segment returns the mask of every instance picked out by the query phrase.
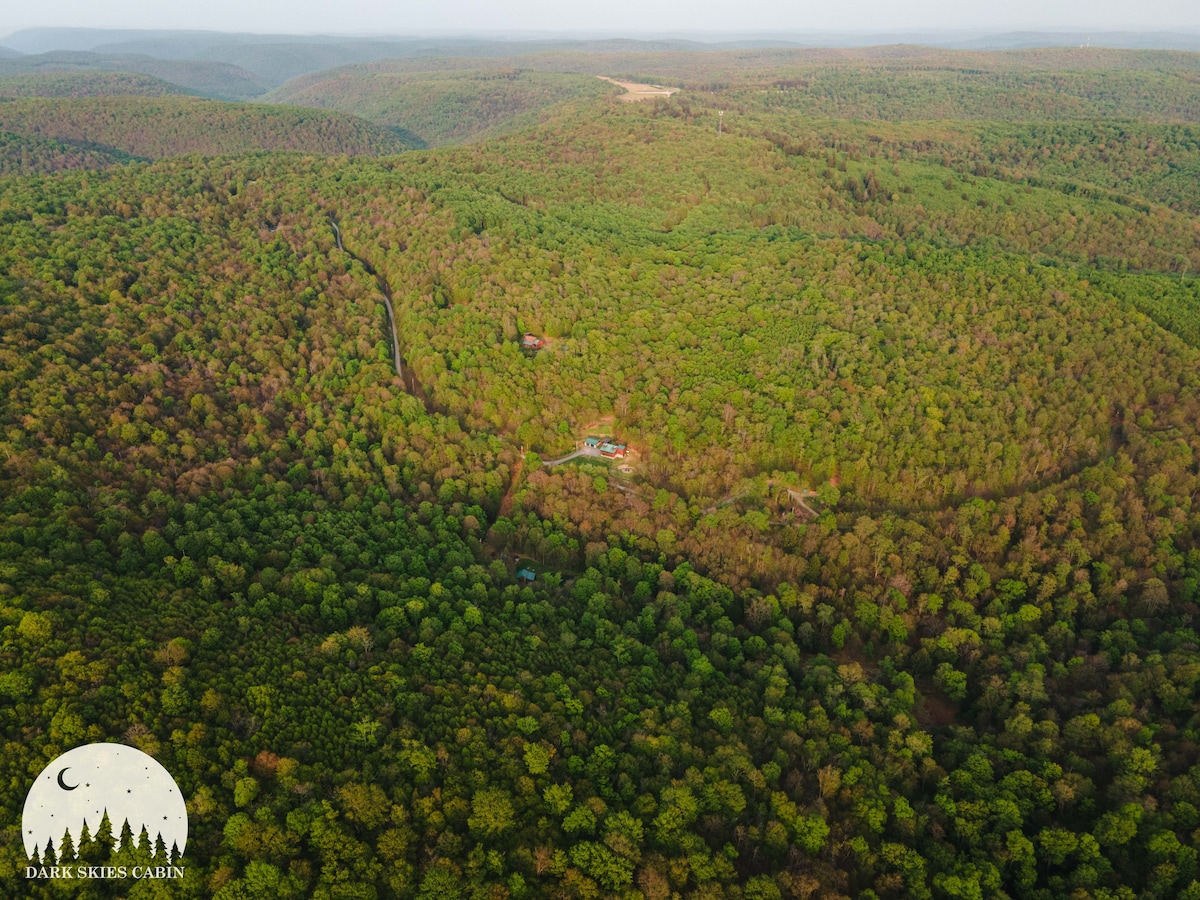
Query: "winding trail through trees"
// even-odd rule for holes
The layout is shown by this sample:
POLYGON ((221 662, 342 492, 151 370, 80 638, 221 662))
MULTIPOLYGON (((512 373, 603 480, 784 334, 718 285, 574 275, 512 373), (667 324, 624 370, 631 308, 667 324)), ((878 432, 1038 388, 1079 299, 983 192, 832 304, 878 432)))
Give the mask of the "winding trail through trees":
MULTIPOLYGON (((345 247, 340 229, 333 215, 329 215, 328 220, 333 232, 338 250, 348 255, 373 277, 385 303, 391 344, 392 360, 396 375, 400 378, 407 393, 419 400, 429 415, 440 415, 455 419, 464 432, 470 431, 460 417, 452 414, 449 410, 433 402, 410 367, 404 367, 400 350, 396 320, 392 299, 393 293, 390 285, 386 278, 376 270, 372 264, 345 247)), ((523 467, 523 462, 518 455, 518 461, 510 473, 507 486, 500 502, 500 516, 511 513, 512 495, 523 467)), ((502 438, 503 442, 514 449, 516 445, 511 438, 502 438)))
POLYGON ((411 369, 404 366, 400 350, 391 287, 387 279, 374 268, 372 264, 344 246, 340 229, 332 214, 328 220, 335 237, 337 249, 345 253, 361 265, 366 272, 373 277, 384 301, 388 323, 393 365, 397 376, 401 379, 407 392, 421 401, 428 412, 449 415, 448 411, 437 406, 429 397, 411 369))
MULTIPOLYGON (((385 277, 376 270, 372 264, 345 247, 340 228, 334 217, 330 215, 328 220, 334 235, 337 249, 351 257, 374 279, 384 301, 388 323, 393 365, 396 375, 404 382, 406 391, 421 401, 429 413, 449 414, 446 410, 438 409, 425 392, 413 373, 403 365, 393 304, 391 286, 385 277)), ((555 467, 579 458, 603 458, 598 448, 584 446, 562 457, 541 462, 544 467, 555 467)), ((806 498, 815 497, 817 492, 805 489, 799 491, 786 487, 788 494, 795 504, 802 508, 815 519, 820 515, 806 502, 806 498)), ((513 492, 522 467, 519 463, 512 473, 505 493, 501 501, 501 515, 507 514, 511 509, 513 492)), ((715 505, 705 510, 705 514, 712 514, 719 508, 730 504, 752 492, 748 490, 738 494, 728 495, 715 505)), ((641 492, 636 488, 613 481, 613 487, 627 495, 640 496, 641 492)), ((775 487, 775 482, 767 482, 768 489, 775 487)))
MULTIPOLYGON (((785 486, 785 490, 793 502, 801 507, 815 519, 819 517, 819 513, 806 503, 806 498, 813 498, 817 496, 817 492, 809 489, 796 490, 785 486)), ((714 505, 704 510, 704 514, 713 514, 719 509, 747 496, 754 492, 754 488, 752 487, 735 494, 730 494, 723 498, 714 505)), ((773 480, 769 480, 766 485, 768 490, 775 488, 778 483, 773 480)))
POLYGON ((386 308, 391 340, 391 345, 394 368, 398 377, 404 379, 404 370, 400 353, 394 311, 391 299, 392 293, 389 284, 386 279, 375 271, 372 265, 344 247, 340 229, 336 221, 331 216, 329 221, 334 233, 337 247, 339 251, 346 253, 359 263, 374 278, 383 297, 386 308))

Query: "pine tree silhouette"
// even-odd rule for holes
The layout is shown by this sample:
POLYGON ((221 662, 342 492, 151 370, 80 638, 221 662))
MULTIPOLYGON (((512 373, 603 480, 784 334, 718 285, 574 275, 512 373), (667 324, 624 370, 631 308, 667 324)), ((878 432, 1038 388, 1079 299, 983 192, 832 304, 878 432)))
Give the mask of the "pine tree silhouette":
POLYGON ((119 840, 119 845, 111 855, 112 865, 130 868, 138 864, 138 855, 137 842, 134 837, 128 819, 124 819, 121 829, 119 840))
POLYGON ((57 864, 57 857, 54 845, 52 839, 48 839, 44 856, 43 857, 43 865, 50 866, 57 864))
POLYGON ((118 839, 119 841, 118 851, 128 851, 132 852, 136 845, 136 841, 133 834, 127 817, 123 822, 118 839))
POLYGON ((61 864, 67 864, 75 860, 75 854, 74 844, 68 827, 64 832, 64 835, 60 844, 58 855, 61 864))
POLYGON ((148 833, 144 825, 139 834, 138 839, 134 853, 135 865, 149 865, 152 861, 152 847, 148 833))
POLYGON ((40 847, 39 849, 36 844, 32 855, 29 860, 29 864, 36 867, 41 867, 40 847))
POLYGON ((105 808, 100 825, 94 837, 98 850, 99 862, 103 864, 109 861, 113 853, 114 841, 112 823, 105 808))
POLYGON ((156 863, 161 865, 167 863, 169 855, 160 831, 157 835, 154 850, 154 859, 156 863))
POLYGON ((90 832, 88 824, 86 819, 84 819, 79 837, 78 846, 76 850, 76 857, 80 862, 89 863, 94 863, 97 851, 97 846, 90 832))

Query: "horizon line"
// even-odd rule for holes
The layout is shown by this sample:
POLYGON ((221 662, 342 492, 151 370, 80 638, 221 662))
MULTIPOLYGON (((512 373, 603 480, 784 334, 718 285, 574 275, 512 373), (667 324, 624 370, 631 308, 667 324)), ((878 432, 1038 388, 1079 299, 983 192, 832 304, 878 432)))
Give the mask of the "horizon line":
POLYGON ((1109 35, 1163 35, 1200 36, 1200 23, 1183 27, 1164 24, 1150 25, 1111 25, 1079 26, 1022 24, 1009 26, 964 26, 960 27, 912 26, 901 28, 750 29, 745 30, 713 29, 645 30, 492 28, 423 28, 410 31, 340 31, 318 30, 276 31, 228 30, 220 28, 30 25, 5 34, 0 41, 30 32, 116 32, 160 35, 175 34, 270 37, 292 37, 418 40, 438 38, 523 40, 693 40, 720 42, 734 40, 763 40, 810 37, 935 36, 999 36, 1028 34, 1063 35, 1091 34, 1094 38, 1109 35))

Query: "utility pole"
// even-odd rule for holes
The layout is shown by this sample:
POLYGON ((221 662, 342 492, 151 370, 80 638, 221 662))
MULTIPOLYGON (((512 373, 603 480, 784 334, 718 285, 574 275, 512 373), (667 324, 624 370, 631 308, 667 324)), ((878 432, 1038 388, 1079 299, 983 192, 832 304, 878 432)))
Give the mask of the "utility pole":
POLYGON ((718 134, 720 135, 722 132, 722 127, 724 111, 723 110, 718 113, 719 118, 718 121, 718 134))

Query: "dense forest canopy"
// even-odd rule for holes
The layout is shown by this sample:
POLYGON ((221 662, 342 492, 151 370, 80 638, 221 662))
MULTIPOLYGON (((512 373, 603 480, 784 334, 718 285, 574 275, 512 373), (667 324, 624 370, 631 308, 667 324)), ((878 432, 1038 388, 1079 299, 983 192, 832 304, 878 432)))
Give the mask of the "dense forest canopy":
POLYGON ((395 133, 342 113, 257 104, 223 103, 187 97, 100 96, 79 98, 36 97, 0 101, 0 130, 36 137, 79 142, 144 158, 157 158, 190 154, 210 155, 258 150, 289 150, 333 154, 361 154, 380 155, 402 152, 408 145, 395 133))
POLYGON ((613 93, 615 88, 593 77, 494 67, 484 70, 413 72, 410 64, 379 63, 318 73, 293 80, 263 98, 271 102, 338 109, 412 136, 423 146, 436 146, 479 139, 500 128, 510 129, 535 122, 537 113, 573 99, 598 97, 613 93))
MULTIPOLYGON (((345 114, 168 97, 23 98, 1 104, 0 235, 0 854, 0 895, 59 897, 58 886, 21 880, 20 810, 29 781, 57 754, 88 741, 121 740, 157 757, 178 781, 189 806, 186 875, 168 895, 223 898, 995 898, 1200 898, 1200 637, 1200 249, 1196 56, 1102 51, 954 55, 904 48, 884 52, 742 51, 705 73, 704 54, 543 54, 486 97, 508 133, 462 146, 400 153, 393 133, 345 114), (684 88, 670 99, 626 104, 588 68, 684 88), (613 435, 634 449, 622 466, 589 456, 551 467, 587 436, 613 435), (91 160, 85 139, 159 161, 91 160), (535 353, 518 345, 525 331, 546 339, 535 353)), ((406 106, 441 142, 472 136, 455 91, 486 84, 489 68, 448 63, 444 74, 403 79, 406 106)), ((42 855, 105 860, 114 838, 104 830, 42 855)), ((78 896, 157 896, 163 887, 93 883, 78 896)), ((341 109, 347 95, 332 92, 305 101, 341 109)), ((364 69, 326 82, 358 85, 364 69)))
POLYGON ((220 62, 185 59, 162 59, 140 54, 116 54, 61 51, 0 60, 0 76, 40 75, 61 77, 62 73, 90 74, 137 73, 162 80, 179 87, 185 92, 228 101, 248 100, 260 96, 269 87, 252 73, 238 67, 220 62))
POLYGON ((123 95, 156 96, 185 93, 183 89, 162 79, 137 73, 122 72, 57 71, 31 75, 0 75, 0 97, 83 97, 123 95))
POLYGON ((0 175, 29 175, 71 169, 95 169, 130 161, 132 156, 107 148, 97 147, 80 142, 73 143, 0 131, 0 175))

